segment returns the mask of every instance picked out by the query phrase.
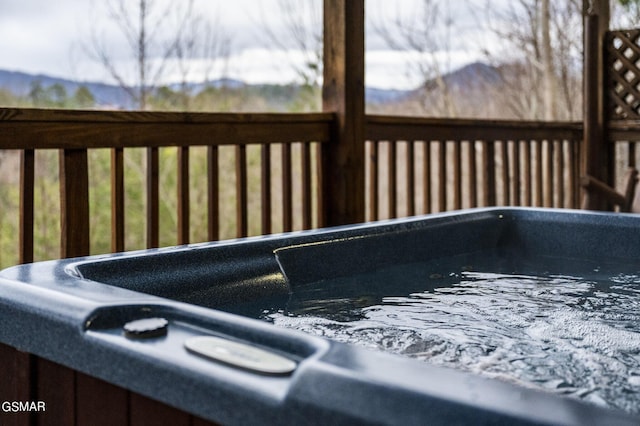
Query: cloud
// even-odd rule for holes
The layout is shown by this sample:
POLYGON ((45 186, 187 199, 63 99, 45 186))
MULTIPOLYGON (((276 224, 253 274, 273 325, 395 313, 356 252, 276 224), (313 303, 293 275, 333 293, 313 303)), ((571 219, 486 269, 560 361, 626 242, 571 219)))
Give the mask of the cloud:
MULTIPOLYGON (((0 69, 49 74, 55 76, 94 81, 111 81, 107 73, 101 65, 91 60, 82 47, 97 31, 109 42, 110 56, 124 68, 132 68, 132 51, 122 37, 105 18, 104 6, 108 0, 24 0, 18 1, 0 0, 0 26, 4 35, 0 40, 0 69)), ((270 43, 267 38, 259 36, 265 22, 272 28, 277 28, 280 10, 277 0, 234 0, 231 4, 225 0, 195 0, 195 4, 202 14, 215 22, 216 15, 232 41, 227 77, 241 79, 251 83, 263 82, 272 83, 291 83, 297 80, 295 68, 303 66, 304 56, 292 49, 286 51, 266 48, 270 43)), ((411 63, 411 53, 391 51, 372 33, 369 25, 367 37, 366 76, 368 85, 403 89, 417 87, 420 77, 406 72, 407 64, 411 63)), ((397 3, 377 0, 372 4, 367 3, 369 13, 382 13, 389 3, 395 11, 397 3)), ((467 53, 453 52, 449 57, 452 68, 460 64, 460 59, 476 60, 467 53)), ((195 62, 193 67, 195 80, 201 77, 207 65, 195 62)), ((221 77, 222 66, 219 60, 213 67, 211 78, 221 77)), ((175 72, 164 77, 163 82, 173 82, 181 80, 175 72)), ((416 1, 402 0, 403 10, 409 10, 416 1)))

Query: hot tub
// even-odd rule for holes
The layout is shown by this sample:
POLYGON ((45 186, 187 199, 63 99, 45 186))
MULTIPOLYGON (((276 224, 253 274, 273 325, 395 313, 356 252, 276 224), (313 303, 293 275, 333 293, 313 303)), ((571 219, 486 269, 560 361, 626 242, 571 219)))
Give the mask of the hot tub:
MULTIPOLYGON (((515 326, 533 336, 537 333, 551 350, 561 341, 550 337, 546 308, 532 316, 527 302, 498 301, 490 291, 506 276, 524 277, 526 284, 509 284, 510 293, 534 294, 536 298, 560 293, 574 304, 593 303, 593 296, 624 284, 625 303, 635 303, 632 295, 640 289, 640 235, 640 216, 537 209, 491 208, 272 236, 31 264, 10 268, 0 273, 0 340, 4 345, 135 395, 140 395, 196 417, 223 424, 567 424, 640 424, 637 411, 606 407, 607 400, 562 396, 563 388, 574 384, 550 381, 537 386, 492 372, 483 375, 474 370, 503 349, 493 342, 476 354, 466 351, 464 368, 428 362, 434 345, 422 342, 419 351, 427 360, 385 351, 385 343, 359 345, 344 339, 344 335, 319 335, 311 318, 341 330, 373 315, 395 318, 384 306, 412 307, 411 316, 424 309, 414 301, 434 298, 440 312, 431 317, 455 334, 466 330, 447 325, 451 314, 465 321, 478 310, 460 311, 456 300, 479 300, 486 312, 526 313, 515 326), (579 280, 581 290, 567 289, 566 280, 579 280), (455 295, 459 289, 474 290, 473 297, 455 295), (602 277, 614 278, 611 285, 598 286, 602 277), (557 388, 545 392, 548 382, 557 388)), ((631 364, 625 387, 627 402, 640 401, 640 347, 635 347, 640 325, 621 325, 606 316, 612 299, 583 334, 566 336, 579 347, 586 340, 618 333, 622 341, 606 348, 624 351, 625 362, 639 361, 637 369, 631 364)), ((552 321, 557 327, 579 319, 565 316, 566 305, 552 321)), ((527 372, 527 353, 508 362, 527 372)), ((393 324, 402 347, 409 326, 393 324)), ((429 321, 422 320, 412 333, 433 327, 429 321)), ((53 402, 45 400, 48 415, 53 416, 53 402)), ((640 303, 624 309, 635 315, 640 303)), ((502 327, 502 317, 496 313, 495 322, 502 327)))

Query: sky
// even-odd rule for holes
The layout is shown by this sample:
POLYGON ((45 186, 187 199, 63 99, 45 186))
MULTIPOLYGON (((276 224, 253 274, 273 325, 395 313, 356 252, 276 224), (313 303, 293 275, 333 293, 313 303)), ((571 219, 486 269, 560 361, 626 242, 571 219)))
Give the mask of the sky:
MULTIPOLYGON (((0 0, 0 69, 50 75, 82 81, 95 81, 114 82, 105 67, 91 57, 95 51, 92 40, 98 40, 123 75, 127 74, 126 70, 131 69, 131 50, 122 36, 122 31, 116 28, 108 16, 106 5, 115 0, 0 0)), ((224 76, 252 83, 291 83, 299 80, 295 70, 306 59, 294 42, 287 24, 283 23, 282 0, 193 0, 197 14, 218 27, 222 38, 229 39, 229 58, 212 62, 194 60, 191 67, 192 79, 197 80, 207 67, 213 79, 224 76), (271 30, 281 46, 274 49, 275 42, 266 35, 271 30)), ((411 70, 412 57, 418 54, 390 49, 374 28, 380 21, 380 16, 401 16, 405 19, 415 13, 417 0, 367 0, 366 67, 366 85, 373 87, 403 89, 417 87, 421 76, 411 70)), ((451 46, 448 53, 439 52, 434 55, 440 58, 445 67, 453 69, 482 58, 480 54, 467 47, 451 46)), ((302 0, 304 10, 299 7, 311 26, 313 22, 310 4, 322 5, 322 0, 302 0)), ((180 73, 166 65, 162 83, 179 81, 180 73)), ((320 25, 320 15, 316 15, 315 24, 320 25)), ((134 0, 126 0, 129 5, 136 5, 134 0)), ((178 4, 187 0, 170 0, 178 4)), ((444 13, 458 13, 448 10, 444 13)))

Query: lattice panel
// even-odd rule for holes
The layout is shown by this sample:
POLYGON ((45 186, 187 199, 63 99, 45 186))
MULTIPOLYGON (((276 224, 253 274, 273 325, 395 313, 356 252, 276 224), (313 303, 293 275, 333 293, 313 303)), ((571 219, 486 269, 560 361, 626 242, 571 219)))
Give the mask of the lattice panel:
POLYGON ((606 69, 609 87, 607 91, 609 100, 609 118, 614 120, 629 119, 640 119, 640 29, 609 31, 606 46, 606 69))

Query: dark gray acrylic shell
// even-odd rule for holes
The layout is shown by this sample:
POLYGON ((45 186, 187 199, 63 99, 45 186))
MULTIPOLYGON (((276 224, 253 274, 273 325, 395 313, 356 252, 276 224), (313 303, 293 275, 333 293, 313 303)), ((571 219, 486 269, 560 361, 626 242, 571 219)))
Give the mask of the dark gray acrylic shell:
POLYGON ((600 408, 581 402, 392 355, 373 352, 223 312, 215 308, 286 293, 291 285, 365 272, 379 266, 485 251, 525 259, 530 256, 539 256, 622 261, 640 266, 640 216, 562 210, 491 208, 263 237, 23 265, 0 272, 0 341, 198 415, 225 424, 504 424, 640 424, 640 420, 619 411, 600 408), (216 336, 254 346, 294 361, 297 367, 290 374, 270 375, 215 362, 191 353, 183 346, 188 338, 203 335, 216 336), (167 336, 138 340, 125 337, 122 328, 126 322, 149 317, 162 317, 169 321, 167 336))

